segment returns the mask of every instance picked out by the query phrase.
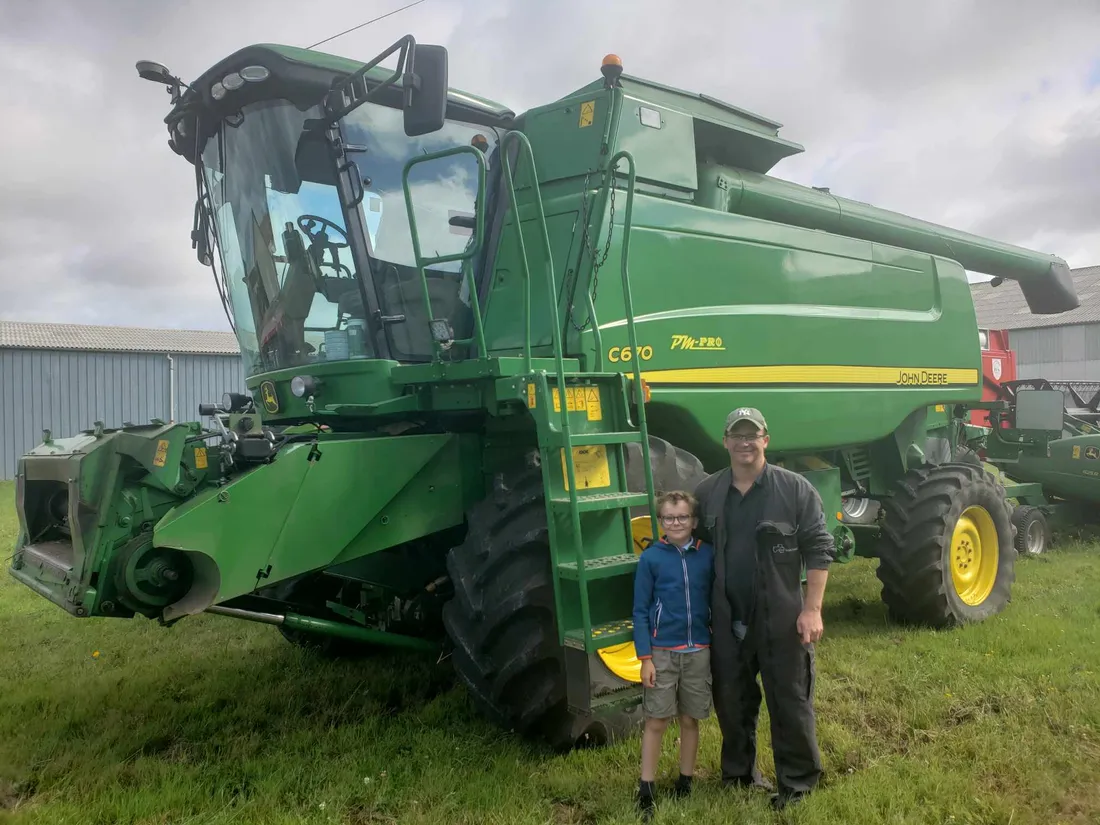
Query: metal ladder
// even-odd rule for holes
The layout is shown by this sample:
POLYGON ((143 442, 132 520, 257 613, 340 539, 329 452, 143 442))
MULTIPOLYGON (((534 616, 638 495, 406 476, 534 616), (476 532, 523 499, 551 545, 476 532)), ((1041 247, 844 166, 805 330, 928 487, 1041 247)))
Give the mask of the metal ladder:
MULTIPOLYGON (((634 358, 632 376, 602 370, 602 344, 590 290, 585 293, 595 335, 598 369, 594 372, 565 372, 557 287, 544 209, 531 146, 525 134, 510 131, 501 142, 504 177, 513 212, 513 223, 524 277, 524 375, 527 403, 536 422, 547 501, 559 642, 568 649, 590 653, 607 646, 632 640, 633 577, 637 565, 630 508, 648 506, 651 536, 659 536, 645 407, 646 401, 639 360, 634 358), (531 351, 531 269, 521 222, 513 169, 505 146, 512 141, 518 143, 517 166, 526 154, 529 187, 536 214, 535 223, 546 272, 555 371, 533 369, 531 351), (645 479, 645 492, 629 492, 626 471, 626 452, 628 444, 639 444, 645 479)), ((625 159, 628 167, 621 256, 621 274, 627 334, 632 353, 638 348, 628 269, 629 238, 636 177, 635 161, 628 151, 619 151, 607 164, 601 189, 606 198, 614 185, 618 164, 625 159)), ((571 704, 588 703, 579 690, 571 692, 571 704)))

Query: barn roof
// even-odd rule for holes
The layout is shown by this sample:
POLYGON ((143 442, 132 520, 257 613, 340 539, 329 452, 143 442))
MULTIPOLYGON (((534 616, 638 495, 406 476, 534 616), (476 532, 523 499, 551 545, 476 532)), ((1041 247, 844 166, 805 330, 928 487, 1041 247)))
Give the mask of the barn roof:
POLYGON ((111 352, 229 355, 239 355, 239 349, 235 337, 229 332, 166 329, 0 321, 0 349, 69 350, 111 352))
POLYGON ((992 287, 989 282, 975 283, 971 285, 979 326, 986 329, 1004 329, 1008 330, 1093 323, 1100 323, 1100 265, 1076 269, 1071 272, 1080 304, 1078 308, 1064 313, 1048 315, 1031 314, 1017 282, 1007 280, 997 287, 992 287))

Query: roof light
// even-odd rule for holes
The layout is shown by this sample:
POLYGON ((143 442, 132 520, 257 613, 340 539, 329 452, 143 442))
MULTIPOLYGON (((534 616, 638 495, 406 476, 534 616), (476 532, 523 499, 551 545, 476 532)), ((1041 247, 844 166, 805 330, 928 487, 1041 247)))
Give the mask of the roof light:
POLYGON ((270 75, 270 70, 264 66, 258 65, 254 65, 243 68, 239 72, 240 77, 247 82, 261 82, 267 79, 270 75))
POLYGON ((245 81, 239 73, 234 72, 227 75, 222 79, 222 83, 225 89, 230 91, 234 91, 242 87, 245 81))
POLYGON ((211 86, 210 93, 213 98, 220 101, 226 97, 227 91, 224 85, 220 82, 216 82, 211 86))

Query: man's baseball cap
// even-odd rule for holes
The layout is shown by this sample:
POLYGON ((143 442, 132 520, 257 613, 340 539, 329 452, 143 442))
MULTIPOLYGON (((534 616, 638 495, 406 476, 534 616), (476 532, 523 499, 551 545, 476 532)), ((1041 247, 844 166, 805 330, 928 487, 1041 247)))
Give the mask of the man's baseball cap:
POLYGON ((734 425, 741 421, 750 421, 764 431, 767 432, 767 424, 765 419, 761 412, 754 408, 741 407, 731 411, 727 417, 724 432, 724 434, 728 434, 734 425))

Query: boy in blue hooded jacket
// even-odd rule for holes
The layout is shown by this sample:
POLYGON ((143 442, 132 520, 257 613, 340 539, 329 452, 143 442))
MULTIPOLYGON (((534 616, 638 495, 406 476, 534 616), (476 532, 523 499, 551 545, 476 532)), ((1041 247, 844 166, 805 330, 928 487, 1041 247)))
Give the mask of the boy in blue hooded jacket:
POLYGON ((646 811, 652 811, 655 776, 663 735, 672 717, 680 717, 680 775, 674 790, 679 797, 690 793, 699 741, 699 720, 709 717, 711 705, 710 630, 710 596, 714 571, 714 554, 712 546, 695 538, 697 502, 692 494, 683 491, 671 491, 658 497, 657 508, 661 539, 652 543, 640 556, 636 573, 633 615, 634 642, 642 667, 644 729, 638 804, 646 811))

